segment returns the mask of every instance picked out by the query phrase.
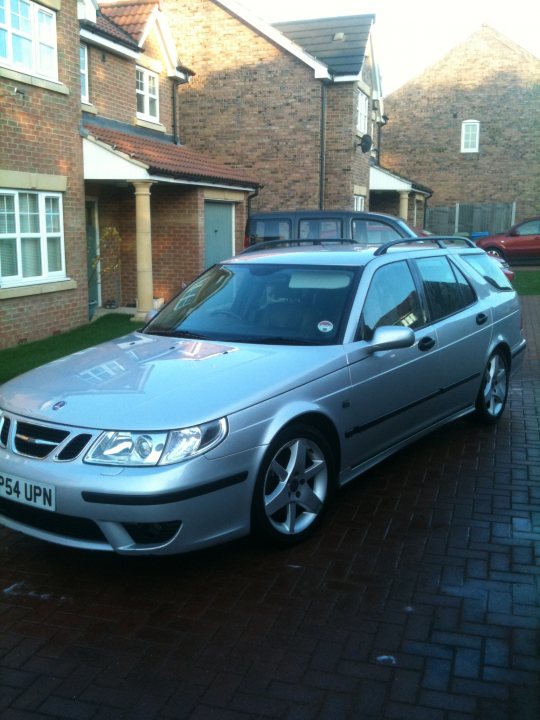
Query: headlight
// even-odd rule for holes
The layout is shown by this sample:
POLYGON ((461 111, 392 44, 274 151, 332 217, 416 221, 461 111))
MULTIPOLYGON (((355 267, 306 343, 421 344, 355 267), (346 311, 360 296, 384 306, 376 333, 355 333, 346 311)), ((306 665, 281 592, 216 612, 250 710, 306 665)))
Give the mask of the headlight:
POLYGON ((165 465, 180 462, 206 452, 221 442, 225 437, 228 429, 226 419, 222 419, 196 426, 164 432, 154 432, 108 431, 102 433, 84 458, 85 462, 108 465, 145 466, 165 465))

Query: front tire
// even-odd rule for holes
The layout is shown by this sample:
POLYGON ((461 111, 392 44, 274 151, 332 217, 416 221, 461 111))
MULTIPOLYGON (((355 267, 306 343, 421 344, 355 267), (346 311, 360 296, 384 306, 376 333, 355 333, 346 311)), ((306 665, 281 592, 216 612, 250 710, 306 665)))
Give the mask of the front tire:
POLYGON ((500 350, 496 350, 491 355, 486 366, 480 389, 476 403, 476 414, 479 420, 485 424, 495 424, 500 418, 506 405, 508 395, 509 379, 509 369, 508 362, 504 354, 500 350))
POLYGON ((317 429, 301 424, 294 424, 279 433, 269 447, 260 468, 254 492, 252 507, 252 527, 255 534, 264 541, 283 547, 301 542, 314 532, 319 525, 327 509, 334 487, 334 460, 332 450, 323 436, 317 429))

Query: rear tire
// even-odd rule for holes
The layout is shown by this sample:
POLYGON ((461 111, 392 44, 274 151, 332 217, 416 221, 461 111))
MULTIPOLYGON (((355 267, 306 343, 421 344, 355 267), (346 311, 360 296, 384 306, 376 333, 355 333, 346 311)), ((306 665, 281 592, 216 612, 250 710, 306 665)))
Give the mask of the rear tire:
POLYGON ((505 408, 508 396, 509 378, 509 367, 508 362, 503 352, 499 350, 495 350, 490 357, 485 369, 480 390, 477 397, 476 406, 476 416, 484 424, 492 425, 498 422, 505 408))
POLYGON ((252 503, 252 530, 259 538, 276 546, 287 547, 303 541, 317 529, 328 507, 334 488, 334 459, 332 450, 322 434, 315 428, 298 423, 290 426, 279 433, 268 448, 259 471, 252 503))

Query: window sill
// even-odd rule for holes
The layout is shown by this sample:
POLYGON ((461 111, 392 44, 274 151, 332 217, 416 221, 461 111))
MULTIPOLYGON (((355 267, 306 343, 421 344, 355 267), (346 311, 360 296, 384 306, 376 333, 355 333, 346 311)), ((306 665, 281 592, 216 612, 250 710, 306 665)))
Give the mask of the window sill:
POLYGON ((0 287, 0 300, 38 295, 76 289, 78 285, 77 281, 70 279, 53 282, 45 282, 40 284, 11 287, 0 287))
POLYGON ((0 67, 0 77, 7 78, 24 84, 49 90, 65 95, 69 95, 69 90, 63 83, 35 76, 22 72, 4 67, 0 67))
POLYGON ((96 107, 92 104, 88 102, 82 101, 81 102, 81 107, 82 111, 91 114, 97 115, 98 111, 96 107))
POLYGON ((142 119, 143 118, 136 117, 135 122, 136 125, 142 127, 159 131, 165 133, 167 128, 162 124, 158 122, 146 120, 142 119))

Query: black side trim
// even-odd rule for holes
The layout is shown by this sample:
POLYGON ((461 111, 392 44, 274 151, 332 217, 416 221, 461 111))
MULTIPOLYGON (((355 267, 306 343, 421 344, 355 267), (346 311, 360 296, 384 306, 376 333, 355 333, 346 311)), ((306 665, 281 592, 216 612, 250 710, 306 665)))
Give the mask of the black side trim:
POLYGON ((418 406, 450 391, 460 386, 468 383, 481 377, 481 373, 476 373, 447 387, 439 390, 410 404, 389 413, 361 426, 356 426, 345 432, 345 438, 349 439, 355 435, 372 428, 418 406))
POLYGON ((87 492, 83 492, 82 496, 85 501, 90 503, 133 506, 158 505, 173 503, 201 496, 236 485, 243 482, 247 479, 248 473, 244 472, 197 487, 156 495, 133 495, 87 492))

